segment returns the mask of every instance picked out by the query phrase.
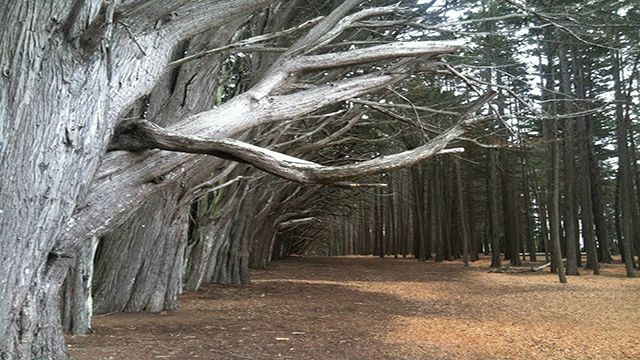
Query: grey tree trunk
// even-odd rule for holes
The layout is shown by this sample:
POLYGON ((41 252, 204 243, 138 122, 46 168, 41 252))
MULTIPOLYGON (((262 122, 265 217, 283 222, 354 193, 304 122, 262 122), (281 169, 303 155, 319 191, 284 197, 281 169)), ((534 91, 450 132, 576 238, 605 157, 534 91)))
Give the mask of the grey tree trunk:
POLYGON ((176 209, 178 192, 174 189, 167 189, 163 196, 154 196, 127 222, 117 228, 114 232, 103 237, 96 256, 95 265, 94 294, 94 310, 95 314, 124 311, 147 311, 156 312, 177 307, 177 296, 181 288, 181 276, 182 256, 186 245, 187 235, 187 207, 176 209), (165 213, 156 214, 156 209, 174 209, 175 215, 169 217, 161 216, 165 213))
MULTIPOLYGON (((96 288, 96 309, 156 309, 173 306, 180 284, 182 254, 186 246, 188 203, 178 198, 180 181, 210 164, 202 156, 154 150, 134 144, 133 148, 116 147, 125 135, 119 123, 139 99, 148 94, 176 64, 169 64, 178 45, 210 28, 217 28, 243 18, 275 0, 204 0, 172 2, 171 6, 156 2, 136 1, 52 1, 40 3, 10 0, 0 8, 0 38, 4 48, 0 56, 0 207, 0 250, 8 259, 0 263, 0 326, 0 359, 66 358, 58 307, 59 291, 73 256, 85 241, 106 234, 97 255, 96 288), (125 259, 125 253, 146 253, 157 238, 155 258, 143 260, 135 254, 125 259), (153 206, 174 210, 148 220, 153 206), (128 263, 127 271, 104 265, 107 258, 110 264, 128 263), (107 300, 106 291, 116 290, 118 296, 107 300), (163 228, 156 221, 165 220, 163 228)), ((219 107, 184 118, 170 128, 175 134, 221 138, 238 135, 254 127, 304 115, 331 104, 369 93, 405 78, 415 69, 402 61, 394 71, 379 71, 297 91, 290 86, 307 73, 390 59, 440 56, 460 48, 458 43, 421 42, 384 45, 374 48, 317 55, 303 53, 310 48, 315 50, 338 37, 349 24, 338 23, 361 2, 348 0, 317 24, 276 61, 257 85, 219 107)), ((377 173, 413 164, 436 153, 471 126, 471 119, 465 119, 429 147, 345 169, 333 169, 323 182, 348 180, 358 175, 377 173)), ((223 229, 225 236, 209 276, 243 281, 248 265, 249 231, 243 226, 223 229)), ((387 7, 376 14, 390 15, 395 10, 387 7)), ((270 153, 261 149, 254 159, 270 153)), ((310 171, 315 177, 327 173, 310 171)), ((187 109, 176 116, 191 114, 187 109)), ((186 90, 192 83, 183 83, 186 90)))
MULTIPOLYGON (((158 311, 176 309, 177 297, 181 290, 181 263, 187 237, 188 218, 185 214, 189 205, 190 189, 208 179, 212 169, 219 166, 220 159, 209 158, 204 160, 200 168, 180 178, 179 186, 170 186, 155 194, 124 224, 110 232, 101 244, 100 255, 96 262, 98 272, 93 286, 98 290, 94 307, 97 313, 121 311, 158 311), (157 252, 158 248, 164 248, 164 252, 157 252), (150 223, 149 219, 161 220, 150 223), (123 270, 130 271, 128 276, 123 270), (129 250, 122 252, 122 247, 129 250)), ((145 98, 139 117, 148 117, 161 126, 168 126, 180 119, 195 113, 211 109, 218 99, 212 95, 220 85, 219 70, 223 58, 219 56, 215 59, 196 60, 174 69, 160 80, 149 96, 145 98), (202 68, 210 68, 206 73, 202 68)), ((241 22, 235 21, 220 29, 213 29, 190 39, 177 49, 174 58, 181 58, 184 52, 191 54, 225 45, 237 30, 241 22)))
MULTIPOLYGON (((548 158, 546 175, 547 187, 547 200, 549 215, 550 241, 552 266, 552 270, 557 273, 561 283, 567 283, 564 265, 562 259, 562 255, 560 233, 560 211, 559 207, 560 197, 560 150, 558 142, 558 126, 556 118, 550 118, 542 123, 543 131, 547 145, 548 158)), ((553 52, 550 45, 547 43, 544 49, 546 53, 548 67, 546 76, 541 76, 541 81, 544 81, 543 98, 547 99, 554 98, 554 82, 553 65, 554 63, 553 52)), ((551 114, 557 114, 556 107, 552 104, 548 109, 551 114)))
POLYGON ((83 335, 88 333, 91 328, 91 317, 93 313, 92 304, 92 285, 94 264, 93 263, 95 254, 99 241, 98 237, 93 237, 90 241, 83 245, 79 252, 75 254, 73 264, 69 270, 63 291, 63 302, 62 309, 64 309, 62 316, 63 326, 64 331, 69 332, 75 335, 83 335))
MULTIPOLYGON (((0 8, 0 37, 3 48, 0 60, 3 75, 0 79, 0 166, 3 170, 0 176, 0 251, 8 257, 0 265, 0 272, 5 275, 0 285, 0 359, 67 358, 59 318, 58 293, 69 265, 63 260, 75 252, 73 248, 90 237, 78 238, 68 231, 70 224, 91 228, 93 223, 83 221, 73 215, 81 199, 85 197, 103 156, 114 125, 136 98, 149 90, 164 69, 172 48, 182 39, 190 37, 210 26, 227 22, 230 18, 265 5, 268 1, 238 1, 231 3, 203 2, 197 12, 187 7, 169 24, 138 18, 136 4, 123 7, 119 21, 137 21, 138 33, 113 22, 116 2, 86 1, 52 1, 44 3, 9 1, 0 8)), ((146 5, 145 16, 163 18, 165 9, 146 5)), ((108 216, 102 219, 108 222, 114 217, 108 216)))
MULTIPOLYGON (((71 255, 56 253, 57 242, 73 212, 78 197, 83 195, 100 161, 101 145, 106 144, 110 129, 102 125, 109 122, 106 115, 109 104, 106 55, 101 52, 90 54, 81 62, 82 48, 72 53, 62 31, 51 31, 52 17, 65 21, 71 11, 71 3, 55 2, 38 5, 30 2, 12 1, 0 7, 0 42, 3 48, 0 58, 2 73, 0 77, 0 240, 0 251, 3 255, 0 269, 0 359, 66 358, 66 350, 61 339, 62 330, 59 318, 58 293, 68 266, 63 257, 71 255)), ((84 7, 78 17, 83 21, 90 21, 98 10, 95 3, 84 7)))
POLYGON ((511 161, 506 153, 503 162, 503 210, 505 234, 505 242, 509 256, 512 265, 517 266, 521 266, 521 260, 519 255, 521 244, 521 238, 519 212, 519 208, 517 200, 516 189, 512 168, 511 161))

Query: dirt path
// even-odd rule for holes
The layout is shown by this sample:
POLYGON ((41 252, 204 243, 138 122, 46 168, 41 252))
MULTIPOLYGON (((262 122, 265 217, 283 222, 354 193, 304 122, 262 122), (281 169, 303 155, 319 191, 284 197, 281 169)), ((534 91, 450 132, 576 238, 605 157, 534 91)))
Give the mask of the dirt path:
POLYGON ((568 285, 561 286, 550 273, 503 274, 487 273, 484 259, 465 271, 459 263, 419 263, 412 259, 361 258, 297 258, 276 262, 266 270, 253 271, 253 284, 249 286, 208 285, 201 291, 184 295, 181 299, 181 310, 176 313, 148 314, 115 314, 96 317, 94 323, 95 333, 89 336, 68 338, 71 355, 75 359, 459 359, 640 359, 640 279, 625 279, 620 265, 604 265, 603 275, 571 277, 568 285))

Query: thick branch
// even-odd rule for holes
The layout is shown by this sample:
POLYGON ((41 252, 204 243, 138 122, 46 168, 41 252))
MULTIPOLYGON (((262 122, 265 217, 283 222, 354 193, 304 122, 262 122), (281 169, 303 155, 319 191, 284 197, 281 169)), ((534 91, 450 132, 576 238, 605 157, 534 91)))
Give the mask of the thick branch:
POLYGON ((341 67, 363 64, 393 58, 427 56, 437 56, 455 52, 462 47, 463 42, 455 40, 453 41, 429 41, 399 42, 342 52, 308 56, 303 56, 292 61, 293 69, 305 72, 326 70, 341 67))
POLYGON ((215 0, 170 0, 162 1, 140 0, 127 5, 120 6, 117 10, 118 18, 136 26, 136 35, 157 30, 170 34, 179 40, 191 37, 209 28, 230 22, 241 14, 250 14, 275 2, 275 0, 229 0, 225 1, 215 0))
POLYGON ((182 134, 161 128, 145 119, 126 124, 127 132, 120 132, 113 145, 115 149, 138 151, 142 149, 157 149, 180 152, 214 155, 243 161, 271 174, 290 180, 303 183, 311 183, 332 184, 378 174, 391 170, 410 166, 441 153, 453 151, 444 149, 448 143, 461 135, 477 123, 482 118, 468 118, 461 121, 451 128, 428 143, 415 149, 354 164, 339 166, 324 166, 310 161, 304 160, 229 138, 218 138, 208 139, 182 134))
POLYGON ((460 49, 464 43, 460 41, 424 41, 420 42, 401 42, 341 52, 318 55, 296 57, 286 61, 271 70, 263 80, 249 91, 255 99, 260 99, 270 94, 275 90, 282 88, 284 84, 291 83, 299 75, 315 71, 319 71, 349 66, 371 63, 382 60, 428 56, 434 57, 453 52, 460 49))

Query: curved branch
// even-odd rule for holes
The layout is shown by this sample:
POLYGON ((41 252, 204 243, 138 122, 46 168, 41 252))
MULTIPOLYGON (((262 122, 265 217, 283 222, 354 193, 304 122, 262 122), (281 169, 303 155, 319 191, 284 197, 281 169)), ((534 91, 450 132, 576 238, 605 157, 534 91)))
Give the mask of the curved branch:
POLYGON ((138 151, 142 149, 157 149, 189 153, 206 154, 246 162, 264 171, 289 180, 304 183, 334 184, 382 173, 395 169, 407 167, 418 163, 430 157, 443 153, 460 152, 460 148, 454 149, 445 149, 448 143, 460 136, 484 118, 473 117, 462 120, 455 125, 426 144, 415 149, 358 163, 341 166, 325 166, 260 147, 230 138, 212 138, 208 139, 183 134, 165 129, 145 120, 139 120, 127 123, 124 127, 128 130, 119 132, 112 145, 112 149, 138 151))

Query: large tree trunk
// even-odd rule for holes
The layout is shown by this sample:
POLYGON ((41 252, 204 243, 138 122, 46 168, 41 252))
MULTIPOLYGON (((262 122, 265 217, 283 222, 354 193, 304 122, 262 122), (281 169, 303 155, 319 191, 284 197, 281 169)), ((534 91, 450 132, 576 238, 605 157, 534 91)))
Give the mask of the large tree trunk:
MULTIPOLYGON (((7 256, 0 264, 4 279, 0 285, 0 358, 66 358, 59 321, 51 320, 58 315, 58 292, 64 276, 44 276, 53 269, 67 267, 55 259, 71 255, 78 241, 88 240, 86 236, 78 237, 66 230, 70 224, 93 228, 93 224, 72 216, 81 198, 86 195, 103 155, 113 128, 128 106, 143 93, 147 92, 162 72, 173 47, 182 39, 192 36, 210 26, 224 23, 236 16, 263 6, 269 1, 237 1, 231 6, 217 2, 203 2, 197 10, 187 6, 168 24, 141 18, 136 4, 123 8, 120 22, 135 21, 138 33, 113 22, 115 2, 87 1, 52 1, 44 3, 9 1, 0 8, 0 37, 3 48, 0 60, 3 75, 0 79, 0 117, 2 125, 0 136, 0 205, 0 252, 7 256), (61 255, 55 248, 65 249, 61 255), (37 326, 43 320, 47 326, 37 326)), ((158 5, 145 7, 144 16, 163 18, 166 9, 158 5)))
MULTIPOLYGON (((206 0, 172 2, 172 6, 150 1, 85 1, 36 3, 11 0, 0 8, 0 37, 2 41, 0 88, 0 190, 0 250, 7 258, 0 263, 0 273, 5 275, 0 284, 0 356, 4 358, 65 358, 59 319, 50 321, 58 315, 58 292, 69 264, 63 260, 76 253, 81 243, 110 232, 103 242, 99 257, 125 262, 112 248, 127 248, 123 241, 138 232, 141 249, 150 250, 150 239, 142 229, 144 211, 137 213, 137 222, 127 221, 142 205, 156 204, 176 211, 159 217, 169 221, 171 228, 159 234, 162 255, 141 267, 140 260, 132 261, 134 279, 106 268, 98 278, 97 306, 107 309, 157 309, 175 301, 185 240, 188 203, 162 197, 163 192, 180 185, 186 173, 197 173, 209 163, 200 155, 187 155, 149 149, 134 142, 133 148, 119 147, 128 127, 118 126, 110 145, 106 144, 117 126, 136 100, 149 93, 166 72, 174 49, 184 40, 252 13, 274 0, 206 0), (109 305, 104 293, 109 287, 103 277, 124 281, 111 288, 123 293, 134 291, 127 302, 117 295, 109 305), (166 259, 170 266, 159 268, 160 258, 166 259), (157 279, 149 270, 153 268, 159 272, 157 279), (119 228, 124 234, 115 236, 114 229, 119 228)), ((421 42, 385 45, 316 56, 308 53, 337 38, 349 23, 338 23, 361 1, 349 0, 342 3, 278 59, 256 86, 215 109, 196 114, 173 124, 174 134, 221 138, 236 136, 256 126, 304 115, 328 105, 375 91, 405 78, 415 69, 403 61, 390 71, 379 71, 297 91, 289 86, 308 73, 390 59, 438 56, 459 49, 460 43, 421 42)), ((426 148, 355 165, 348 169, 322 168, 313 163, 293 161, 316 177, 316 182, 331 183, 413 164, 437 153, 474 123, 467 117, 426 148)), ((238 257, 231 262, 216 261, 213 274, 228 274, 232 280, 243 278, 247 268, 249 243, 246 230, 233 227, 217 255, 221 258, 238 257)), ((261 159, 272 152, 261 150, 248 156, 261 159)), ((277 153, 278 166, 292 159, 277 153)), ((392 14, 396 9, 387 7, 374 14, 392 14)), ((354 23, 365 16, 349 18, 354 23)))
MULTIPOLYGON (((96 264, 98 271, 94 284, 97 291, 94 306, 96 313, 120 311, 158 311, 177 308, 177 294, 181 291, 180 283, 182 258, 187 234, 188 218, 185 214, 189 203, 192 188, 210 177, 211 169, 216 168, 221 161, 215 158, 208 158, 203 160, 199 169, 184 176, 178 181, 179 186, 170 186, 151 196, 143 207, 123 225, 112 231, 102 241, 96 264), (161 253, 156 249, 164 249, 161 253)), ((219 70, 222 58, 196 60, 174 69, 162 78, 144 102, 139 114, 152 120, 160 126, 166 126, 186 116, 212 108, 219 100, 214 94, 220 85, 219 70), (202 68, 209 68, 208 72, 203 72, 202 68)), ((223 28, 207 31, 180 45, 173 58, 182 57, 184 52, 192 54, 226 44, 240 25, 240 21, 234 21, 223 28)))
POLYGON ((95 265, 94 312, 98 314, 121 311, 147 311, 158 312, 162 310, 177 308, 177 296, 181 289, 181 272, 182 258, 187 238, 187 206, 177 207, 177 197, 180 193, 173 189, 168 189, 160 196, 154 196, 138 211, 134 217, 117 228, 114 232, 103 237, 96 255, 95 265), (157 213, 157 209, 172 209, 169 217, 161 216, 166 212, 157 213))
MULTIPOLYGON (((0 59, 3 74, 0 78, 0 210, 0 252, 3 256, 0 267, 0 359, 65 358, 66 352, 61 337, 58 303, 58 291, 61 285, 60 273, 65 266, 55 252, 56 243, 73 211, 78 197, 84 194, 100 161, 100 155, 109 135, 107 109, 109 105, 106 54, 97 52, 82 59, 81 49, 71 51, 62 31, 51 31, 52 17, 64 21, 71 11, 71 3, 50 2, 39 5, 31 2, 13 1, 0 7, 0 42, 3 48, 0 59)), ((88 6, 80 15, 84 21, 90 20, 96 12, 88 6)))

